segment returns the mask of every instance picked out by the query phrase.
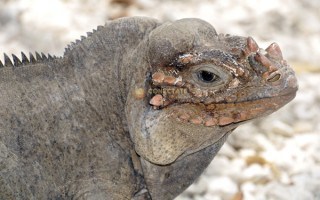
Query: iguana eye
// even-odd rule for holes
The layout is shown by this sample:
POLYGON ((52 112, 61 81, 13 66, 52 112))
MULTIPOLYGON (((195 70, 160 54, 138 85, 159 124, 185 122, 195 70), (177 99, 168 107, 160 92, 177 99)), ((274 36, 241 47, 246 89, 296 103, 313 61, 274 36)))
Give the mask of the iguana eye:
POLYGON ((192 78, 194 83, 201 87, 207 87, 214 88, 222 85, 226 83, 230 78, 230 76, 224 71, 220 68, 214 65, 210 64, 199 64, 201 65, 193 66, 192 68, 191 75, 192 73, 192 78))
POLYGON ((202 81, 206 83, 212 83, 220 79, 220 77, 214 73, 207 70, 199 70, 197 73, 197 75, 200 81, 202 81))

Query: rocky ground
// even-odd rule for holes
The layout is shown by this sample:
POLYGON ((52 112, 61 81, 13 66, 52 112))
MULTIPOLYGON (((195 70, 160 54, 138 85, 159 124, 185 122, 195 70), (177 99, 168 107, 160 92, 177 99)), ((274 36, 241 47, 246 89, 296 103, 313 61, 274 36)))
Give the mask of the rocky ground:
POLYGON ((80 1, 72 0, 52 0, 48 1, 34 0, 1 0, 0 5, 0 53, 14 53, 19 55, 21 51, 27 52, 35 50, 57 55, 62 55, 65 46, 107 20, 125 16, 141 15, 157 18, 161 20, 172 20, 188 17, 197 17, 208 21, 215 26, 218 32, 253 36, 261 46, 265 47, 273 41, 277 41, 283 49, 283 53, 295 69, 299 80, 300 88, 296 98, 283 109, 268 117, 240 127, 232 134, 218 155, 202 176, 182 194, 176 200, 266 200, 307 200, 320 199, 320 67, 320 5, 318 0, 287 0, 279 1, 273 0, 265 1, 261 0, 253 1, 245 0, 240 2, 233 0, 205 0, 201 1, 193 0, 103 0, 84 0, 80 1))

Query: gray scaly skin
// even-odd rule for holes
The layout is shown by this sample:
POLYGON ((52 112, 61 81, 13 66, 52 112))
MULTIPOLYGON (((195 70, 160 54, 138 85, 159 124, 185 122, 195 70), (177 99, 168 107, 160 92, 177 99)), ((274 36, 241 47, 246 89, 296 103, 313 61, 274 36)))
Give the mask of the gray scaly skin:
POLYGON ((259 48, 252 38, 218 34, 211 25, 199 19, 184 19, 173 22, 161 23, 153 19, 134 17, 111 21, 81 39, 67 48, 63 57, 59 58, 37 54, 28 58, 23 53, 21 61, 13 55, 13 63, 6 54, 4 61, 0 65, 0 199, 162 199, 173 199, 190 185, 202 172, 212 160, 232 130, 246 121, 272 113, 294 98, 297 88, 297 83, 294 73, 283 59, 280 48, 274 42, 265 50, 259 48))

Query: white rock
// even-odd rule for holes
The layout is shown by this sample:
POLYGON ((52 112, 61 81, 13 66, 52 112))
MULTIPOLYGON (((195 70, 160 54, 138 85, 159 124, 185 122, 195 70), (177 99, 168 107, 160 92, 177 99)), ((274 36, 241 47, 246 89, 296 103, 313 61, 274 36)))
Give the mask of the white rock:
POLYGON ((263 181, 263 182, 267 180, 271 180, 272 178, 272 173, 269 167, 270 166, 262 166, 257 164, 253 164, 248 167, 249 168, 244 169, 242 175, 243 181, 263 181))
POLYGON ((256 151, 253 149, 247 148, 243 148, 245 149, 241 149, 239 152, 240 157, 243 158, 247 158, 247 157, 256 155, 256 151))
POLYGON ((314 129, 314 125, 309 121, 300 121, 296 122, 293 126, 293 129, 295 133, 303 133, 310 132, 314 129))
POLYGON ((277 120, 278 121, 274 121, 271 125, 271 129, 275 134, 279 134, 283 136, 292 136, 294 132, 293 128, 287 124, 281 121, 277 120))
POLYGON ((251 193, 256 191, 257 189, 256 185, 254 183, 250 182, 244 182, 241 186, 241 191, 249 192, 251 193))
POLYGON ((213 177, 212 180, 210 180, 208 184, 210 185, 208 187, 210 195, 211 194, 215 194, 220 196, 221 194, 221 197, 224 197, 224 199, 230 199, 234 194, 238 192, 238 188, 237 185, 231 178, 227 177, 213 177))
POLYGON ((200 200, 224 200, 221 196, 208 193, 206 194, 201 198, 198 199, 200 200))
POLYGON ((255 149, 259 149, 264 151, 267 150, 275 150, 276 148, 275 144, 270 141, 266 136, 265 134, 257 134, 255 135, 255 139, 256 145, 259 147, 255 149))
POLYGON ((246 182, 241 185, 241 191, 242 191, 244 195, 244 199, 247 200, 266 200, 266 194, 255 184, 251 182, 246 182))
POLYGON ((268 190, 266 194, 267 195, 267 199, 273 200, 289 200, 287 199, 294 200, 314 200, 312 193, 309 191, 305 190, 305 188, 303 188, 295 186, 290 186, 282 185, 277 183, 273 183, 269 185, 268 190))

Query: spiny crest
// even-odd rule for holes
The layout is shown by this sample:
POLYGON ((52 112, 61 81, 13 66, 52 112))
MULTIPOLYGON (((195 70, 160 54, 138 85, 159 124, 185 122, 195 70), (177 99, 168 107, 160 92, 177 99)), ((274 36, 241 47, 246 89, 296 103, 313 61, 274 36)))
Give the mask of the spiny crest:
POLYGON ((54 58, 58 58, 55 56, 51 56, 49 53, 47 56, 43 53, 41 53, 35 52, 35 56, 31 53, 29 53, 29 58, 24 54, 26 53, 21 52, 21 59, 19 59, 16 55, 12 54, 12 59, 6 54, 4 52, 4 62, 3 64, 0 59, 0 63, 0 68, 5 67, 19 67, 24 65, 31 64, 38 62, 45 61, 50 61, 56 59, 54 58))
POLYGON ((66 49, 65 47, 65 52, 64 52, 65 54, 70 51, 74 49, 78 44, 86 39, 91 37, 95 32, 102 30, 104 26, 98 26, 97 29, 93 29, 92 32, 87 32, 87 34, 86 32, 87 36, 80 36, 80 39, 77 39, 75 42, 71 42, 67 47, 66 49))

